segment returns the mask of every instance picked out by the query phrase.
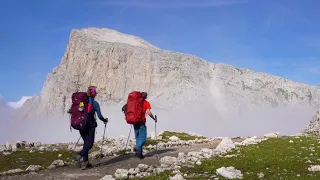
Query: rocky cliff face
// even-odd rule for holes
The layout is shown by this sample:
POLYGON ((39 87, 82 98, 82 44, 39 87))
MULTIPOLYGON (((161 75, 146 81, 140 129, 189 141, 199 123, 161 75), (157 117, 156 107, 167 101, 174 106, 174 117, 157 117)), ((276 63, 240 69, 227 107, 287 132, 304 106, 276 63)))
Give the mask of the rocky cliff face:
POLYGON ((27 101, 19 111, 24 117, 49 116, 66 113, 71 103, 71 94, 77 90, 82 91, 92 84, 98 87, 98 95, 97 100, 102 103, 123 103, 130 91, 137 90, 148 92, 153 105, 164 108, 175 107, 188 102, 206 101, 223 108, 230 106, 236 107, 245 104, 252 106, 265 106, 276 107, 280 105, 303 104, 315 107, 319 105, 320 95, 320 88, 290 81, 282 78, 245 69, 241 69, 224 64, 213 64, 194 56, 160 49, 137 37, 127 35, 108 29, 88 28, 77 30, 72 30, 68 46, 59 66, 47 75, 46 81, 40 94, 27 101))

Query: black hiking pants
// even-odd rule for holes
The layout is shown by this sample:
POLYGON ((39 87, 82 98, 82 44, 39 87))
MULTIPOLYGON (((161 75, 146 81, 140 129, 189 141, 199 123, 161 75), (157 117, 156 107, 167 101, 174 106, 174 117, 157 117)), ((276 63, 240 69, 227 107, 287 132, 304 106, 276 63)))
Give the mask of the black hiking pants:
POLYGON ((90 150, 93 146, 94 145, 95 131, 95 127, 91 127, 93 128, 84 129, 86 130, 81 130, 79 131, 82 138, 84 142, 83 147, 83 148, 79 153, 83 158, 84 162, 88 162, 88 154, 90 150))

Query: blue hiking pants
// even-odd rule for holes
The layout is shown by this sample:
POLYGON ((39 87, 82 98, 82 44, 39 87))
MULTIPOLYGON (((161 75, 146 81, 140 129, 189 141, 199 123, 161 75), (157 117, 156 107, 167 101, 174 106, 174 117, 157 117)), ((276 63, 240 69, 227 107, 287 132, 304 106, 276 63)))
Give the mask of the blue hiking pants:
POLYGON ((138 155, 141 156, 143 151, 143 146, 146 141, 147 137, 147 128, 145 124, 135 124, 134 127, 136 142, 136 147, 138 155))

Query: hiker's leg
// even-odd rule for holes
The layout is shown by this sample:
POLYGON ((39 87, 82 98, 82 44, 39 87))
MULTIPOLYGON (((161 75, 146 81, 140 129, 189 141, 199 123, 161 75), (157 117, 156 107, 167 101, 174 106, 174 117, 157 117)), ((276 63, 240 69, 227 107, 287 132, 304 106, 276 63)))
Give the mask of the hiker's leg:
POLYGON ((83 156, 86 143, 86 134, 87 132, 83 130, 79 130, 79 132, 84 142, 82 150, 79 152, 78 153, 78 154, 75 158, 76 163, 77 161, 76 165, 79 169, 81 166, 81 159, 83 156))
POLYGON ((138 136, 136 140, 137 141, 136 145, 137 143, 137 151, 139 156, 142 156, 142 150, 143 146, 146 141, 146 126, 144 125, 140 125, 138 132, 138 136))
POLYGON ((83 157, 83 150, 85 149, 86 141, 87 131, 81 130, 79 130, 79 132, 81 136, 84 143, 83 144, 83 148, 82 149, 78 154, 83 157))
POLYGON ((83 154, 84 160, 83 158, 84 162, 88 162, 88 154, 91 148, 93 147, 95 135, 95 128, 91 128, 90 130, 89 128, 86 138, 86 145, 85 145, 83 154))
POLYGON ((134 128, 136 143, 136 152, 139 156, 139 151, 140 153, 139 148, 139 135, 140 125, 136 124, 135 123, 134 128))
POLYGON ((145 143, 147 139, 147 128, 145 124, 143 124, 140 129, 141 139, 141 155, 143 151, 143 146, 145 143))
MULTIPOLYGON (((136 128, 133 124, 132 126, 134 127, 134 131, 135 141, 137 139, 138 133, 138 129, 136 129, 136 128)), ((136 144, 133 150, 134 150, 135 153, 137 153, 137 141, 136 144)))

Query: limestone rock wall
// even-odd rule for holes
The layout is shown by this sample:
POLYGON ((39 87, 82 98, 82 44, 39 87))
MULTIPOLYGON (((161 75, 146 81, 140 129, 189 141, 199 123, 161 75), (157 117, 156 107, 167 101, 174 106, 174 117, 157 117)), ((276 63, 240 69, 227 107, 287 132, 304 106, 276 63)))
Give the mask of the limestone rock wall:
POLYGON ((265 106, 276 107, 283 104, 306 104, 314 107, 319 106, 320 88, 290 81, 283 78, 239 68, 224 64, 214 64, 197 57, 191 55, 162 50, 137 37, 124 34, 109 29, 87 28, 86 29, 72 30, 67 48, 59 66, 47 75, 46 81, 40 94, 26 102, 21 109, 19 114, 26 118, 45 116, 49 116, 66 113, 71 103, 71 94, 77 90, 84 91, 88 86, 93 85, 97 86, 98 90, 97 100, 101 103, 124 103, 129 92, 135 90, 145 91, 149 93, 149 98, 155 106, 166 108, 174 107, 187 102, 207 101, 221 104, 225 106, 240 106, 244 103, 254 106, 265 106))

